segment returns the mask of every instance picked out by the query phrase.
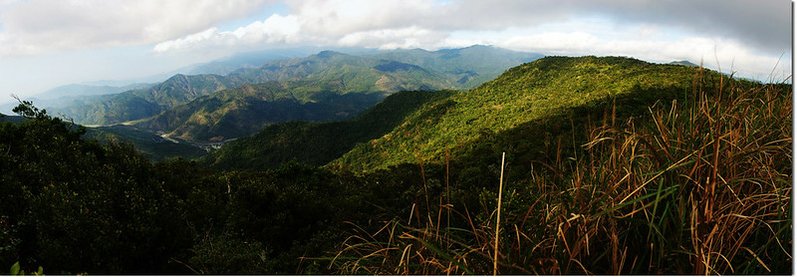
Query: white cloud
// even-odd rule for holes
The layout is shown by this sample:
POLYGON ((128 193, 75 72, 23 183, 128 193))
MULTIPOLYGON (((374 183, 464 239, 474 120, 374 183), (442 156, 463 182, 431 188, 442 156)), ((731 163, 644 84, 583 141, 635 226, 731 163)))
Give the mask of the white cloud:
POLYGON ((356 32, 345 35, 337 41, 339 45, 346 46, 356 46, 385 49, 408 48, 429 47, 437 44, 448 36, 444 33, 421 28, 414 26, 405 28, 376 30, 356 32))
POLYGON ((296 16, 287 16, 273 15, 265 20, 254 22, 246 26, 237 28, 233 31, 220 31, 216 28, 210 28, 204 31, 189 35, 178 39, 161 42, 154 46, 153 51, 160 53, 179 50, 186 50, 205 49, 215 47, 235 47, 239 48, 253 45, 261 43, 280 44, 288 44, 299 42, 298 37, 299 28, 298 28, 296 16))
POLYGON ((254 13, 268 4, 269 0, 171 0, 167 1, 151 0, 126 1, 122 0, 74 0, 52 1, 41 0, 15 1, 4 0, 0 5, 0 45, 0 56, 43 53, 67 49, 85 49, 95 47, 122 46, 146 44, 172 39, 210 28, 224 21, 234 19, 254 13))

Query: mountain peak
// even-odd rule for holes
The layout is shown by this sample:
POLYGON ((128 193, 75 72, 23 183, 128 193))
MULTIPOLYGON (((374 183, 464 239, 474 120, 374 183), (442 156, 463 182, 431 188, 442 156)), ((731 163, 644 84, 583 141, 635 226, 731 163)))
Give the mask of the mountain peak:
POLYGON ((490 45, 489 45, 488 45, 477 44, 466 47, 460 49, 493 49, 497 47, 490 45))
POLYGON ((687 60, 683 60, 679 61, 673 61, 667 64, 676 65, 680 65, 692 67, 699 67, 699 65, 693 63, 687 60))
POLYGON ((338 52, 330 50, 324 50, 315 55, 320 58, 329 58, 334 56, 345 55, 345 54, 338 52))

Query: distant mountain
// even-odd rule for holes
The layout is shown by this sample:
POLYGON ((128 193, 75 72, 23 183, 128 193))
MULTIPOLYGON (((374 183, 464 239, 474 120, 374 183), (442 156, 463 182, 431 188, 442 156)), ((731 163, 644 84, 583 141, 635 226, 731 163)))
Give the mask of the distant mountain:
POLYGON ((289 121, 325 121, 346 119, 379 102, 384 97, 380 94, 355 92, 343 94, 331 91, 314 90, 311 83, 298 82, 274 82, 252 85, 244 85, 238 88, 225 90, 198 98, 188 103, 163 112, 154 117, 137 122, 135 126, 164 134, 171 137, 192 141, 207 142, 217 142, 253 134, 265 127, 272 124, 289 121))
POLYGON ((223 90, 212 94, 206 94, 182 105, 176 105, 152 118, 137 122, 136 126, 193 141, 218 141, 253 134, 263 127, 275 123, 298 120, 315 121, 325 121, 346 119, 379 102, 386 95, 403 90, 429 90, 452 87, 452 83, 442 75, 414 65, 366 57, 354 56, 332 51, 323 51, 310 57, 270 63, 258 69, 241 69, 228 75, 226 79, 267 81, 256 85, 243 85, 239 88, 223 90))
POLYGON ((684 60, 680 61, 674 61, 667 64, 676 65, 680 65, 692 67, 699 67, 699 65, 693 63, 687 60, 684 60))
POLYGON ((245 82, 235 79, 217 75, 186 75, 178 74, 161 83, 148 88, 132 90, 117 94, 100 96, 82 101, 66 107, 53 109, 58 113, 62 113, 82 124, 111 124, 149 117, 175 106, 222 89, 237 87, 245 82))
POLYGON ((279 60, 302 57, 310 55, 319 51, 316 47, 301 47, 303 48, 281 49, 274 49, 236 54, 229 57, 224 58, 209 62, 191 66, 180 70, 185 74, 193 75, 204 74, 226 75, 236 70, 243 68, 257 68, 270 61, 279 60))
POLYGON ((456 82, 459 88, 471 88, 493 79, 509 68, 544 57, 540 54, 513 51, 491 46, 475 45, 466 48, 448 49, 443 49, 435 51, 429 51, 421 49, 397 50, 383 52, 373 55, 382 59, 391 60, 416 65, 445 74, 456 82))
POLYGON ((124 85, 120 86, 100 85, 74 84, 59 86, 37 94, 35 97, 44 100, 54 99, 64 97, 86 96, 95 95, 103 95, 120 93, 125 91, 146 88, 154 84, 142 83, 136 83, 134 84, 124 85))
MULTIPOLYGON (((136 83, 117 86, 109 85, 75 84, 70 84, 57 87, 41 92, 33 96, 23 98, 23 100, 31 101, 40 107, 52 110, 74 105, 82 105, 86 100, 93 101, 95 96, 108 95, 120 93, 126 91, 145 88, 154 84, 142 83, 136 83)), ((19 104, 15 100, 0 104, 0 111, 7 112, 19 104)))
POLYGON ((420 67, 409 66, 395 70, 388 68, 392 61, 365 56, 356 56, 333 51, 323 51, 316 54, 303 58, 278 61, 268 63, 257 69, 242 69, 235 71, 227 76, 248 80, 252 83, 260 83, 270 81, 304 81, 314 89, 335 91, 340 93, 359 92, 378 92, 391 93, 404 90, 427 90, 445 88, 455 85, 443 75, 420 67))
POLYGON ((24 117, 18 116, 7 115, 0 113, 0 122, 9 122, 16 123, 25 120, 25 118, 24 117))
MULTIPOLYGON (((303 82, 303 85, 292 85, 290 89, 300 92, 322 92, 342 94, 355 93, 374 93, 385 95, 400 91, 419 90, 457 89, 471 87, 498 74, 506 68, 538 57, 538 55, 515 52, 487 46, 476 46, 462 49, 450 49, 431 52, 422 50, 398 50, 391 52, 366 52, 359 55, 351 55, 333 51, 323 51, 307 57, 268 62, 258 68, 240 68, 224 76, 211 74, 193 75, 176 75, 162 83, 149 88, 132 90, 111 96, 100 96, 91 101, 85 101, 57 110, 80 123, 89 124, 110 124, 148 118, 218 91, 236 88, 246 84, 257 84, 275 81, 282 82, 303 82)), ((177 128, 169 128, 155 131, 171 132, 177 128)), ((187 113, 184 107, 180 113, 187 113)), ((200 103, 193 107, 202 107, 200 103)), ((325 120, 340 119, 334 117, 325 120)))

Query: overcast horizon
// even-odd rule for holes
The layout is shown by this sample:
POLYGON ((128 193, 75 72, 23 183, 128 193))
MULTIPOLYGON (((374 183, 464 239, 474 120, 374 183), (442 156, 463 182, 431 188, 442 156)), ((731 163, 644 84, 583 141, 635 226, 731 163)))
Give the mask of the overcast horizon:
POLYGON ((548 55, 568 55, 627 56, 653 62, 686 60, 746 78, 781 81, 791 74, 792 54, 792 2, 780 0, 758 1, 645 1, 616 0, 582 1, 417 1, 281 1, 259 0, 246 1, 184 0, 161 1, 81 0, 54 1, 34 0, 0 0, 0 90, 6 103, 11 93, 27 97, 56 86, 101 80, 129 80, 169 72, 182 67, 209 61, 242 52, 307 46, 335 48, 342 47, 388 49, 417 48, 432 50, 463 47, 479 44, 548 55))

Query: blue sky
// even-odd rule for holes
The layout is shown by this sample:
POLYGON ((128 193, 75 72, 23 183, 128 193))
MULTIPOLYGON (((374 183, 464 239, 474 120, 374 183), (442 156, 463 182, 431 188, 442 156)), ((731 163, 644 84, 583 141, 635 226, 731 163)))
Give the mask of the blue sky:
POLYGON ((284 1, 262 0, 62 0, 0 0, 0 103, 12 93, 25 97, 59 85, 100 80, 131 80, 168 72, 189 65, 208 61, 239 52, 299 46, 439 49, 482 44, 552 55, 613 55, 630 56, 654 62, 678 60, 703 61, 707 67, 736 71, 738 76, 782 80, 791 73, 791 2, 782 0, 747 1, 741 0, 660 1, 648 0, 537 0, 497 1, 463 0, 430 1, 420 0, 355 0, 339 1, 306 0, 284 1))

